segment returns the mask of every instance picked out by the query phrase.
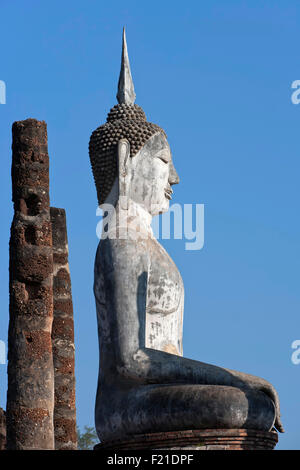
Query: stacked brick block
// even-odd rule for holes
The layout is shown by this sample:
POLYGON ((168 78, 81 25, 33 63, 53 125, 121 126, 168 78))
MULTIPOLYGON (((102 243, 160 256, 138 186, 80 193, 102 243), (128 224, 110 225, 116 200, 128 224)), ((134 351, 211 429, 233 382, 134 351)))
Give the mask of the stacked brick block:
POLYGON ((52 293, 53 269, 52 238, 49 199, 49 159, 47 145, 47 131, 45 122, 32 119, 13 123, 12 166, 12 188, 14 208, 14 218, 11 226, 9 279, 10 291, 10 311, 8 347, 7 437, 7 449, 54 449, 53 415, 54 395, 54 379, 51 334, 53 317, 53 297, 52 293))
POLYGON ((54 315, 52 333, 52 338, 54 369, 54 394, 55 398, 54 417, 55 450, 75 450, 77 446, 76 421, 75 394, 75 382, 74 357, 75 353, 74 338, 73 310, 71 288, 71 283, 68 260, 68 246, 66 222, 66 215, 64 209, 50 208, 52 227, 53 251, 53 287, 54 315))
POLYGON ((276 431, 267 432, 243 429, 206 429, 204 430, 193 430, 152 433, 132 436, 132 438, 127 440, 120 440, 112 442, 99 444, 95 446, 95 450, 125 451, 142 450, 202 450, 273 450, 278 441, 278 436, 276 431))
POLYGON ((8 346, 8 384, 6 417, 7 427, 7 449, 15 450, 52 449, 77 449, 75 398, 73 309, 68 261, 68 251, 65 213, 63 209, 50 208, 49 193, 49 160, 47 144, 47 130, 45 122, 32 119, 13 123, 12 166, 12 186, 14 209, 14 218, 11 226, 10 249, 10 312, 8 346))

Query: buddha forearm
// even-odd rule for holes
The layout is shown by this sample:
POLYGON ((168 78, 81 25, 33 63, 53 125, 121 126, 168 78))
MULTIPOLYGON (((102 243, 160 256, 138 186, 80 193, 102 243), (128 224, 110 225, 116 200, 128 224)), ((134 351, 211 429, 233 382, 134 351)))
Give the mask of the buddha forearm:
POLYGON ((255 380, 265 382, 261 379, 249 375, 190 359, 149 348, 142 348, 134 353, 129 353, 123 358, 122 363, 118 368, 119 373, 124 376, 146 383, 182 383, 199 384, 226 385, 244 387, 250 386, 255 380))

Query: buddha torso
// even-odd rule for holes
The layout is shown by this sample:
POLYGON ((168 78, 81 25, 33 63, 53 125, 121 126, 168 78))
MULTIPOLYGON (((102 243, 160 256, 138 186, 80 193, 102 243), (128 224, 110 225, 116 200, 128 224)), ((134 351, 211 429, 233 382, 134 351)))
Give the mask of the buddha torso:
MULTIPOLYGON (((140 336, 144 347, 158 350, 182 356, 182 335, 184 300, 184 287, 180 273, 174 262, 153 235, 150 225, 146 222, 142 230, 147 234, 147 240, 144 241, 147 260, 147 270, 144 274, 144 280, 146 284, 146 303, 143 314, 139 320, 140 336)), ((99 369, 104 371, 107 365, 114 362, 114 348, 116 344, 115 320, 112 314, 110 294, 110 283, 106 280, 109 276, 110 252, 110 239, 100 242, 96 256, 95 269, 95 292, 97 300, 97 311, 99 335, 101 364, 105 365, 99 369)), ((120 253, 128 240, 121 240, 120 253)), ((129 243, 133 242, 128 235, 129 243)), ((127 260, 129 264, 135 260, 127 260)), ((133 243, 139 244, 140 240, 133 243)))
POLYGON ((175 264, 163 247, 154 239, 151 239, 151 245, 147 289, 146 322, 146 347, 159 350, 178 355, 182 355, 182 332, 183 320, 184 298, 184 288, 181 276, 175 264))

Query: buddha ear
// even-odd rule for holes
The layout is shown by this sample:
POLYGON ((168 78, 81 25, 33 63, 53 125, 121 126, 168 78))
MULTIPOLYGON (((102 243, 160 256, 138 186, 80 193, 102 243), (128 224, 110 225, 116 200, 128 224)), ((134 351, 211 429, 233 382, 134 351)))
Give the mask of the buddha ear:
POLYGON ((119 199, 122 209, 128 209, 128 196, 129 192, 130 172, 131 163, 130 154, 130 142, 126 139, 121 139, 118 143, 118 150, 117 148, 118 156, 118 166, 119 188, 119 199))

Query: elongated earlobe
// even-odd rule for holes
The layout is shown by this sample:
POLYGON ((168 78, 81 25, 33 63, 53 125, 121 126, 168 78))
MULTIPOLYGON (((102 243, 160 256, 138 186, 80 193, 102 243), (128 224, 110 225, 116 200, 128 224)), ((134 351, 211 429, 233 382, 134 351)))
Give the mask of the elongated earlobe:
POLYGON ((118 166, 119 188, 119 201, 122 209, 127 209, 128 207, 129 181, 130 183, 130 163, 131 165, 130 156, 130 145, 128 139, 121 139, 118 143, 118 166))

